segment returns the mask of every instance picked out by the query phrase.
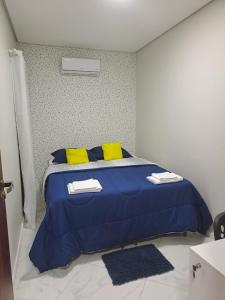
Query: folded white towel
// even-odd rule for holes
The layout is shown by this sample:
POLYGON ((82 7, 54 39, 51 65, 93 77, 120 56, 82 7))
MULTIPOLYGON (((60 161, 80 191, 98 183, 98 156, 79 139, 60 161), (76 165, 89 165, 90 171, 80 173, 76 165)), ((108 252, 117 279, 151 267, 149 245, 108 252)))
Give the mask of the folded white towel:
POLYGON ((98 180, 90 179, 86 180, 80 181, 75 181, 71 183, 68 184, 68 193, 71 194, 85 193, 92 192, 100 192, 102 189, 102 187, 98 180))
POLYGON ((157 179, 162 180, 171 180, 180 178, 181 176, 178 175, 174 173, 168 172, 165 172, 161 173, 152 173, 152 175, 151 176, 157 179))
POLYGON ((147 176, 149 177, 146 177, 148 181, 149 181, 154 184, 161 184, 170 183, 174 183, 178 182, 183 181, 183 177, 179 176, 179 178, 173 179, 164 180, 160 180, 152 176, 147 176))
POLYGON ((74 188, 74 189, 78 189, 93 188, 98 188, 100 184, 99 181, 91 178, 91 179, 79 181, 75 181, 72 183, 74 188))

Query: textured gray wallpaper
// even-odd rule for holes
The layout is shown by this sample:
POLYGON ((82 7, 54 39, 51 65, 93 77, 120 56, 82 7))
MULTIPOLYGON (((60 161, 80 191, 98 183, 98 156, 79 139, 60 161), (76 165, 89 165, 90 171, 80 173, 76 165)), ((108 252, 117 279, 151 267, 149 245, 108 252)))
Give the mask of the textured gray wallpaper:
POLYGON ((31 115, 36 172, 40 184, 41 183, 44 171, 47 165, 47 161, 50 157, 50 153, 60 147, 78 147, 83 146, 90 147, 101 144, 105 142, 116 140, 122 142, 125 148, 130 151, 134 152, 135 142, 136 94, 136 55, 128 53, 58 47, 41 46, 22 44, 18 44, 18 48, 23 50, 27 66, 28 81, 31 105, 31 115), (97 58, 101 60, 101 71, 100 76, 96 78, 88 77, 66 76, 61 74, 60 70, 61 64, 61 59, 63 56, 89 58, 97 58))

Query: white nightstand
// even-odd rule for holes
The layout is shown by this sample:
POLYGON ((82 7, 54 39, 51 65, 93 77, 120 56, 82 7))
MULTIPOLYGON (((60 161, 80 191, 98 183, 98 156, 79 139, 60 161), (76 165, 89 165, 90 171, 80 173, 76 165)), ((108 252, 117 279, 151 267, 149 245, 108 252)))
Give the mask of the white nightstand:
POLYGON ((203 244, 196 246, 190 248, 190 300, 225 300, 225 239, 215 241, 203 244), (196 270, 193 277, 193 265, 196 270))

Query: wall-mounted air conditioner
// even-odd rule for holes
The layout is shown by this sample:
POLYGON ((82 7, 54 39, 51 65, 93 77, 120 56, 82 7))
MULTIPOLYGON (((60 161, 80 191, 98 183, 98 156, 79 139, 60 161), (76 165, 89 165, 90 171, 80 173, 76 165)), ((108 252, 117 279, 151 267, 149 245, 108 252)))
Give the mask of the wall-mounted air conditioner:
POLYGON ((68 58, 64 57, 62 59, 62 73, 68 75, 87 76, 98 76, 100 72, 100 60, 94 59, 73 58, 68 58))

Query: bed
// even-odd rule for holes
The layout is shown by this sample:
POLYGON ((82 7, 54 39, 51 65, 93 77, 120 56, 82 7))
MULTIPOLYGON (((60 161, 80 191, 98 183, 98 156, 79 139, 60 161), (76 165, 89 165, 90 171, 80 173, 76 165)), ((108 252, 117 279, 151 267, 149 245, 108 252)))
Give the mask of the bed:
POLYGON ((29 256, 34 265, 42 272, 59 267, 64 267, 81 254, 90 253, 108 249, 117 246, 121 247, 126 244, 169 233, 192 232, 206 233, 212 223, 212 217, 204 201, 192 183, 185 179, 181 182, 157 185, 151 183, 145 178, 155 172, 162 172, 166 169, 140 158, 132 157, 119 160, 91 162, 87 164, 73 165, 62 164, 49 166, 46 172, 44 183, 44 191, 46 203, 46 213, 35 238, 29 256), (69 195, 67 189, 67 183, 77 180, 84 180, 91 178, 98 179, 103 188, 101 192, 69 195))

